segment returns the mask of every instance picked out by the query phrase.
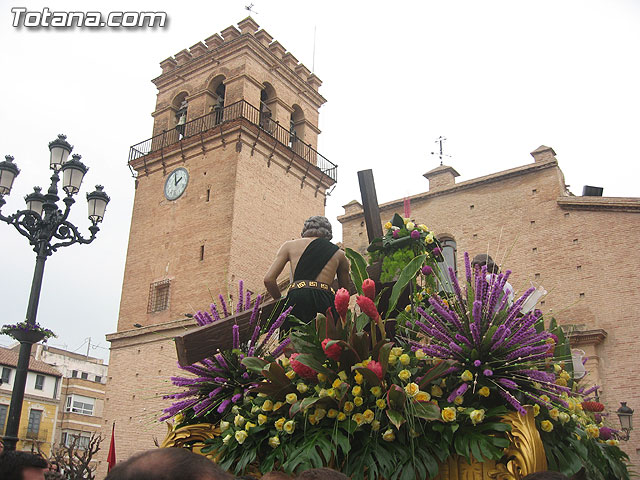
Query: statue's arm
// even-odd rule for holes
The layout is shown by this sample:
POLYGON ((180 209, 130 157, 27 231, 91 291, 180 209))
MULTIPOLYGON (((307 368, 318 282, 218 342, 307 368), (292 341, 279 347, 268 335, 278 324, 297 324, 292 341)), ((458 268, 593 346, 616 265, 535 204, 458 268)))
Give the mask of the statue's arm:
POLYGON ((339 250, 340 259, 337 271, 338 282, 340 287, 345 289, 350 290, 351 279, 350 274, 350 265, 348 260, 343 252, 339 250))
POLYGON ((272 297, 277 300, 281 297, 281 294, 277 284, 277 279, 283 270, 289 259, 289 253, 287 243, 286 243, 281 246, 278 252, 275 259, 264 278, 264 284, 267 290, 272 297))

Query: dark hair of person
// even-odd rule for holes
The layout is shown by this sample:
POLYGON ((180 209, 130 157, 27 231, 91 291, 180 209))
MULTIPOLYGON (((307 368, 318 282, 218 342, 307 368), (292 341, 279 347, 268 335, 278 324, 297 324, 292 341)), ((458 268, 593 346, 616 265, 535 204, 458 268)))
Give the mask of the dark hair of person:
POLYGON ((495 263, 491 256, 487 254, 477 254, 473 259, 471 263, 473 268, 477 265, 481 267, 486 265, 487 269, 487 273, 497 274, 500 273, 500 269, 495 263))
POLYGON ((296 478, 296 480, 349 480, 349 477, 342 473, 332 469, 328 468, 318 468, 307 470, 299 474, 296 478))
POLYGON ((105 480, 171 480, 175 479, 192 480, 232 480, 233 476, 229 475, 212 461, 204 456, 196 454, 186 449, 180 448, 163 448, 143 452, 130 458, 123 462, 119 463, 110 471, 105 480))
POLYGON ((569 480, 569 477, 559 472, 551 471, 544 471, 542 472, 538 472, 529 474, 521 480, 569 480))
POLYGON ((5 450, 0 456, 0 479, 5 480, 22 480, 22 474, 24 469, 29 468, 37 468, 46 469, 48 466, 48 462, 40 456, 28 452, 16 451, 11 451, 5 450))

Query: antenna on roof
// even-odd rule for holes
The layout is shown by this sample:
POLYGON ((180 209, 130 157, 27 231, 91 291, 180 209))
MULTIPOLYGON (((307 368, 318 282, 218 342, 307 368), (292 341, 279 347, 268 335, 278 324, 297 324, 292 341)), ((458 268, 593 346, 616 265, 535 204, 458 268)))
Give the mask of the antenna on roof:
POLYGON ((258 14, 259 13, 253 10, 254 4, 252 3, 246 6, 245 7, 246 10, 254 14, 258 14))
POLYGON ((435 143, 439 143, 439 153, 437 152, 430 152, 432 156, 433 155, 437 155, 440 159, 440 164, 442 167, 443 163, 443 158, 446 157, 451 157, 451 155, 445 154, 443 152, 443 142, 447 140, 446 137, 440 136, 435 140, 434 144, 435 143))

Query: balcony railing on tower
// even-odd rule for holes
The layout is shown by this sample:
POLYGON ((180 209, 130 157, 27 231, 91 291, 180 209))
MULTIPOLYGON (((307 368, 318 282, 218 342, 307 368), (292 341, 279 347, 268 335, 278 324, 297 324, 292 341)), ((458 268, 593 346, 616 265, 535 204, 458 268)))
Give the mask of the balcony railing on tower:
POLYGON ((227 123, 240 119, 245 120, 259 128, 282 145, 288 148, 303 160, 317 167, 320 171, 333 180, 337 182, 337 166, 316 151, 313 147, 297 138, 295 133, 285 128, 277 122, 272 120, 268 112, 262 111, 245 101, 242 100, 180 125, 132 146, 129 155, 129 164, 140 158, 185 139, 199 135, 211 129, 220 127, 227 123))

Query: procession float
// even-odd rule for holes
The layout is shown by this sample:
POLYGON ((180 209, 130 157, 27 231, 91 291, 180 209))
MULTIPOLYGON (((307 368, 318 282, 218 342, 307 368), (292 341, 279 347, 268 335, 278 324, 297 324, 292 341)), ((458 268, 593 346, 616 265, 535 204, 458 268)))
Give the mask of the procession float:
POLYGON ((178 389, 166 395, 169 404, 160 420, 170 420, 163 447, 184 447, 209 457, 231 473, 257 476, 276 469, 293 474, 310 468, 331 467, 355 479, 387 479, 392 480, 484 478, 518 480, 530 473, 550 469, 592 480, 628 479, 627 455, 619 448, 615 430, 607 426, 603 405, 594 398, 595 387, 574 381, 570 343, 554 319, 546 319, 535 307, 535 288, 512 300, 505 290, 510 272, 492 273, 485 267, 472 266, 468 254, 464 254, 464 270, 459 281, 452 266, 447 266, 436 238, 427 228, 397 215, 385 225, 385 235, 371 244, 369 251, 383 281, 369 279, 367 262, 361 255, 347 248, 355 294, 341 288, 335 296, 335 308, 284 336, 278 331, 291 309, 273 309, 265 316, 261 296, 252 299, 240 281, 238 299, 232 307, 223 297, 194 315, 200 326, 214 325, 244 314, 246 325, 233 324, 228 327, 229 348, 218 349, 194 364, 181 366, 185 375, 170 379, 178 389))

